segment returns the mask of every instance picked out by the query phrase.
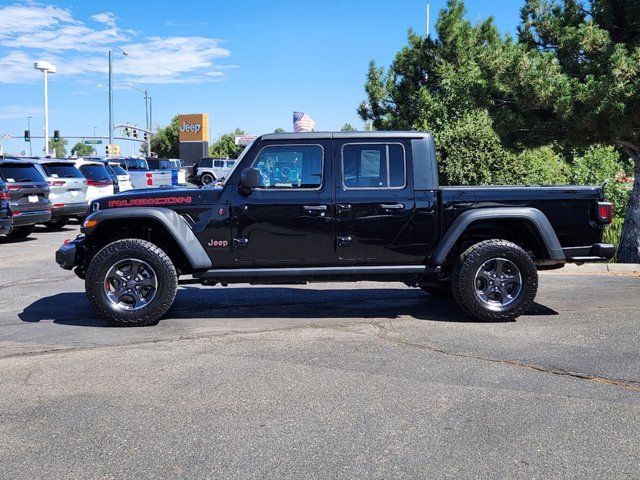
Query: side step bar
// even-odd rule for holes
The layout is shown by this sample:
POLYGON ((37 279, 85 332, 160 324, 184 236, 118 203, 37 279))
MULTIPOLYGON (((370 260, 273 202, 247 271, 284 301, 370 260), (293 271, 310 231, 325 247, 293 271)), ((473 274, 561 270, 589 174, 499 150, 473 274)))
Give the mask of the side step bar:
POLYGON ((197 272, 193 274, 194 278, 202 279, 215 278, 239 278, 292 277, 337 276, 361 276, 386 275, 419 274, 436 273, 440 271, 440 267, 420 265, 396 265, 392 266, 360 266, 326 267, 282 268, 222 269, 214 269, 203 272, 197 272))

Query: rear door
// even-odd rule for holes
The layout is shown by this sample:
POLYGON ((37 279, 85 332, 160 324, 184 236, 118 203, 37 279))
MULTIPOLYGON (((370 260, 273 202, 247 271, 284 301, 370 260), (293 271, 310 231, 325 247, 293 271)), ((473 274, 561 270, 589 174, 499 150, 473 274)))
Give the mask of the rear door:
POLYGON ((420 258, 416 251, 417 233, 412 222, 416 212, 412 173, 409 164, 411 142, 400 139, 374 139, 370 140, 356 139, 336 139, 335 144, 335 159, 334 178, 336 189, 334 209, 335 247, 337 256, 340 262, 358 264, 398 264, 419 262, 420 258))
POLYGON ((331 204, 332 190, 331 163, 331 143, 329 139, 269 143, 262 145, 248 165, 261 171, 261 186, 245 196, 238 191, 237 185, 229 185, 225 188, 234 188, 232 217, 233 221, 233 254, 236 261, 258 266, 317 265, 330 264, 334 258, 333 247, 331 204))

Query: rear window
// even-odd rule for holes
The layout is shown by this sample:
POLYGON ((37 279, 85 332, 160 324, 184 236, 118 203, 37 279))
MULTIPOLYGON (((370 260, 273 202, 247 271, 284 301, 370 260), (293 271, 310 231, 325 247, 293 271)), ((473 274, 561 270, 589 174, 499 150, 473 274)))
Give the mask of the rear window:
POLYGON ((86 179, 90 180, 101 181, 107 181, 111 179, 107 171, 103 165, 80 165, 80 170, 86 179))
POLYGON ((111 169, 117 174, 115 175, 127 175, 127 172, 119 165, 110 165, 111 169))
POLYGON ((7 182, 11 183, 14 182, 44 182, 45 180, 35 167, 31 164, 17 164, 5 163, 0 165, 0 177, 7 182))
POLYGON ((82 174, 74 165, 66 164, 44 164, 42 166, 47 176, 57 178, 83 178, 82 174))
POLYGON ((150 169, 156 169, 154 170, 163 169, 171 169, 172 167, 171 163, 167 160, 153 159, 148 159, 147 162, 150 169))
POLYGON ((125 160, 127 167, 128 170, 148 170, 149 168, 147 161, 143 159, 129 159, 125 160))

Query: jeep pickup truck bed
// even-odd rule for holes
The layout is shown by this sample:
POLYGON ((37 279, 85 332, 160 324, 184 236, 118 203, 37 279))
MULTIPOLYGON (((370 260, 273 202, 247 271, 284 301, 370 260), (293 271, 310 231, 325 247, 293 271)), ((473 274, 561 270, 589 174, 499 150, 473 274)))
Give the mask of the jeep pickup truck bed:
POLYGON ((55 255, 59 264, 85 279, 89 302, 104 318, 117 325, 146 325, 156 323, 172 304, 178 283, 226 284, 231 283, 267 284, 357 280, 399 281, 434 294, 452 294, 465 313, 482 320, 510 320, 525 312, 537 294, 538 268, 559 268, 567 262, 595 261, 613 257, 614 246, 602 243, 603 228, 611 221, 611 205, 604 201, 602 186, 523 187, 440 187, 438 180, 436 156, 432 135, 420 132, 329 132, 262 135, 246 148, 224 186, 213 188, 134 191, 95 200, 78 238, 63 245, 55 255))

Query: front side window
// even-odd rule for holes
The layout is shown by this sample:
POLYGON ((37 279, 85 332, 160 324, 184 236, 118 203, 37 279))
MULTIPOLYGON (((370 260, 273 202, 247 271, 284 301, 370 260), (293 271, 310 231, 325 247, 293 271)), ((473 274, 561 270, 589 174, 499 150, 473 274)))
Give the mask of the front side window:
POLYGON ((322 147, 318 145, 277 145, 264 147, 252 165, 261 172, 261 188, 270 189, 318 189, 322 185, 323 151, 322 147))
POLYGON ((401 144, 348 144, 343 147, 342 162, 342 175, 344 187, 348 189, 395 188, 403 188, 405 184, 405 160, 404 149, 401 144))

